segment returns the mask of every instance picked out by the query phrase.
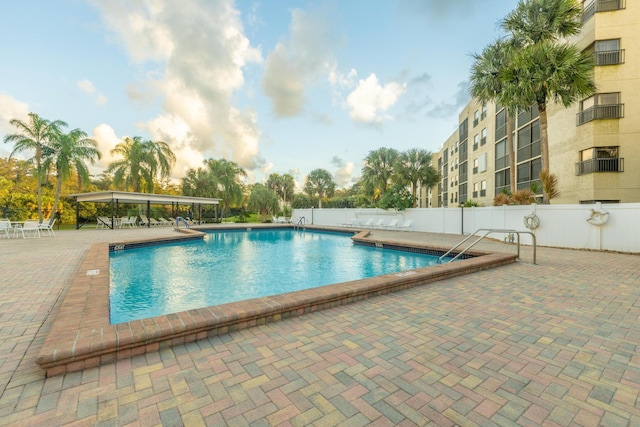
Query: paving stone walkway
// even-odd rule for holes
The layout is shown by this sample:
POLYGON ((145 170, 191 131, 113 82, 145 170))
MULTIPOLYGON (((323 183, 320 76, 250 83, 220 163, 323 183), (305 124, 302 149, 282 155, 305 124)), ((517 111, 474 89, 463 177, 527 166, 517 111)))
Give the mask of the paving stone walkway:
MULTIPOLYGON (((70 278, 87 248, 96 241, 113 241, 145 234, 167 235, 171 229, 145 230, 87 230, 58 232, 56 237, 21 240, 0 239, 0 425, 30 426, 87 425, 137 425, 194 426, 229 425, 358 426, 363 425, 631 426, 640 425, 640 259, 638 255, 538 248, 538 265, 531 264, 531 249, 524 249, 521 262, 412 289, 184 345, 74 373, 47 378, 34 362, 70 278)), ((392 239, 429 241, 449 247, 461 237, 418 233, 394 233, 392 239)), ((482 247, 515 252, 514 246, 487 242, 482 247)))

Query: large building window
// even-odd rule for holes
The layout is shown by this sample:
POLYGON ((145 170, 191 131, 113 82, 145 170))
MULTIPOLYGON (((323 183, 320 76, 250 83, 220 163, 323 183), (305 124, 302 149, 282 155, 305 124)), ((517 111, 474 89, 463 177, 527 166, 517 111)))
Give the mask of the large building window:
POLYGON ((477 126, 479 122, 479 112, 477 109, 474 114, 473 127, 477 126))
POLYGON ((479 147, 479 136, 477 133, 474 137, 473 147, 473 151, 477 150, 479 147))
POLYGON ((481 115, 480 119, 483 120, 487 117, 487 104, 483 102, 481 111, 481 115))
POLYGON ((619 157, 619 147, 614 146, 612 147, 595 147, 580 151, 580 162, 576 164, 576 176, 598 172, 624 172, 624 159, 619 157))
POLYGON ((540 185, 540 181, 539 176, 541 169, 541 158, 532 160, 517 165, 517 189, 531 188, 532 185, 540 185))
POLYGON ((477 198, 478 196, 478 184, 479 183, 475 182, 473 184, 473 191, 472 196, 473 198, 477 198))
POLYGON ((468 119, 466 119, 460 124, 459 129, 459 138, 460 140, 464 140, 467 139, 468 135, 468 119))
POLYGON ((481 197, 485 197, 486 196, 487 182, 485 181, 481 181, 481 186, 480 195, 481 197))
POLYGON ((509 166, 509 160, 507 146, 507 140, 505 139, 495 144, 495 169, 498 170, 505 168, 509 166))
POLYGON ((577 116, 577 126, 594 120, 607 119, 614 119, 624 117, 624 104, 621 103, 621 95, 618 91, 613 93, 600 93, 595 95, 580 102, 580 110, 577 116))
POLYGON ((504 169, 506 170, 499 171, 495 173, 495 193, 497 194, 505 190, 510 191, 510 178, 509 169, 504 169))
POLYGON ((592 17, 595 13, 599 12, 603 12, 617 10, 625 8, 625 0, 583 0, 583 12, 582 21, 585 22, 592 17))
POLYGON ((485 128, 483 128, 481 132, 480 145, 482 146, 486 144, 487 140, 487 129, 485 128))
POLYGON ((541 152, 540 132, 539 121, 536 121, 522 128, 518 131, 517 148, 517 161, 520 162, 539 156, 541 152))
POLYGON ((495 137, 496 141, 497 141, 505 137, 507 133, 506 128, 506 108, 496 114, 496 126, 495 137))
POLYGON ((595 65, 600 66, 621 64, 624 63, 624 50, 620 48, 620 39, 612 39, 608 40, 599 40, 597 41, 589 47, 588 52, 590 52, 594 55, 595 65))

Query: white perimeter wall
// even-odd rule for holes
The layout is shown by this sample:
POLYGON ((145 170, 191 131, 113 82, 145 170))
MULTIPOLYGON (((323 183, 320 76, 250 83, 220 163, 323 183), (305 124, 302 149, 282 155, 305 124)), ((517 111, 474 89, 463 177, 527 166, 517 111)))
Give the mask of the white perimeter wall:
MULTIPOLYGON (((432 208, 410 209, 403 211, 389 211, 378 209, 294 209, 292 217, 295 222, 303 216, 307 224, 330 226, 342 226, 351 222, 354 218, 363 219, 374 218, 376 221, 381 218, 387 223, 394 218, 398 218, 400 224, 407 219, 413 220, 411 231, 418 231, 451 234, 469 234, 480 228, 513 229, 520 231, 529 231, 525 226, 525 216, 535 213, 539 219, 540 226, 533 231, 536 237, 537 245, 578 249, 603 250, 636 253, 640 252, 640 202, 629 204, 608 204, 599 206, 610 214, 607 223, 601 226, 593 225, 586 220, 591 217, 591 209, 599 207, 596 205, 541 205, 458 208, 432 208)), ((523 234, 522 243, 531 244, 531 237, 523 234)), ((492 234, 488 237, 503 239, 505 234, 492 234)))

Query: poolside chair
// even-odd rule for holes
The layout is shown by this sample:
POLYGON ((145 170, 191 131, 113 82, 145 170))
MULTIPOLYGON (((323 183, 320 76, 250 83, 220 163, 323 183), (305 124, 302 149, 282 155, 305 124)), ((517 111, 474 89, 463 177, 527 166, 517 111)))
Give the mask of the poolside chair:
POLYGON ((5 236, 10 239, 9 230, 13 229, 12 228, 12 225, 10 221, 6 219, 1 219, 0 222, 0 237, 5 236))
POLYGON ((409 231, 412 225, 412 219, 407 219, 400 225, 396 227, 396 229, 404 231, 409 231))
POLYGON ((162 217, 159 217, 158 220, 160 226, 169 226, 173 225, 173 222, 162 217))
POLYGON ((22 234, 23 239, 27 237, 30 233, 33 235, 29 237, 37 238, 41 238, 40 229, 40 224, 38 220, 26 220, 23 224, 19 225, 20 224, 15 224, 13 228, 14 232, 14 236, 19 233, 22 234))
POLYGON ((379 229, 383 229, 384 227, 384 219, 378 219, 372 226, 372 228, 379 229))
POLYGON ((39 229, 43 232, 47 231, 47 235, 54 236, 55 238, 55 234, 53 230, 53 227, 57 220, 57 218, 54 218, 52 222, 48 219, 43 220, 43 222, 39 224, 39 229))
POLYGON ((369 219, 358 227, 363 228, 371 228, 373 224, 374 220, 373 218, 369 218, 369 219))
POLYGON ((132 228, 136 227, 137 217, 138 216, 130 216, 126 217, 123 217, 120 222, 119 227, 122 228, 127 227, 132 228))
POLYGON ((148 219, 151 226, 157 226, 155 227, 162 225, 162 223, 154 218, 151 217, 148 219))
POLYGON ((140 220, 139 224, 142 228, 142 226, 146 226, 149 225, 149 220, 146 216, 141 214, 140 216, 139 214, 140 220))
POLYGON ((384 228, 388 230, 393 230, 397 228, 398 219, 396 218, 395 218, 391 220, 384 228))

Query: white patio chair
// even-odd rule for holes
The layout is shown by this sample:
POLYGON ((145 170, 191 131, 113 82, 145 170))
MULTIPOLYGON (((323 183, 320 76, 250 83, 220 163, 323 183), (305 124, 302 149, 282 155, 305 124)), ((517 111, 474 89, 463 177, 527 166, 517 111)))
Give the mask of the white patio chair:
POLYGON ((39 226, 39 231, 40 229, 43 233, 46 231, 48 235, 56 237, 54 232, 53 227, 57 220, 57 218, 54 218, 52 222, 48 219, 43 220, 43 221, 39 226))
POLYGON ((40 224, 38 220, 27 220, 22 224, 15 224, 13 228, 14 230, 14 236, 18 233, 22 235, 24 240, 27 236, 35 238, 35 237, 39 238, 41 237, 40 232, 40 227, 39 229, 40 224), (28 235, 32 234, 32 236, 28 235))
POLYGON ((12 229, 12 225, 10 221, 6 219, 0 219, 0 237, 7 236, 5 237, 10 238, 9 231, 10 230, 12 229))
POLYGON ((401 225, 397 226, 397 229, 400 230, 405 231, 409 231, 412 225, 412 221, 413 222, 411 219, 407 219, 401 225))
POLYGON ((398 219, 397 218, 393 218, 386 226, 384 226, 385 229, 390 230, 395 230, 396 228, 398 223, 398 219))

